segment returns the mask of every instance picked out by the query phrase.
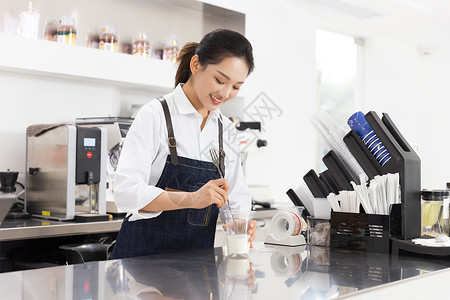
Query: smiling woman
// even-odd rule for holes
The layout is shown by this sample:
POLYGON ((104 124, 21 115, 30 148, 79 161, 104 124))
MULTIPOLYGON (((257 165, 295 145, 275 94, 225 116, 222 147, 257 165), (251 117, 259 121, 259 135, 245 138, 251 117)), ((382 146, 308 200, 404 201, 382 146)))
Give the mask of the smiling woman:
MULTIPOLYGON (((231 121, 221 115, 217 108, 237 95, 241 86, 254 67, 251 43, 244 37, 235 31, 220 29, 207 34, 200 43, 189 43, 183 47, 178 61, 179 67, 176 76, 176 87, 173 92, 147 104, 138 113, 128 133, 116 172, 114 188, 116 207, 128 212, 120 231, 112 254, 112 258, 120 258, 213 247, 219 210, 224 208, 249 211, 251 207, 251 197, 243 177, 234 125, 231 121), (220 154, 218 168, 207 154, 211 148, 218 149, 220 154), (227 164, 225 165, 225 153, 227 153, 227 164)), ((250 244, 255 238, 256 221, 250 224, 248 232, 250 244)))

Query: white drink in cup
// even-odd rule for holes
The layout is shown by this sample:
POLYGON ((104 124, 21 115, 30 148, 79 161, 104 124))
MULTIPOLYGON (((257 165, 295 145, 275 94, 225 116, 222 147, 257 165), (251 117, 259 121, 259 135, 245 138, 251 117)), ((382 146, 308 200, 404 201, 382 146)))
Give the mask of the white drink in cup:
POLYGON ((250 245, 249 241, 248 241, 250 237, 247 233, 249 229, 249 224, 252 220, 253 216, 253 211, 234 211, 224 210, 224 213, 226 225, 227 247, 228 253, 235 253, 244 254, 249 252, 250 245))

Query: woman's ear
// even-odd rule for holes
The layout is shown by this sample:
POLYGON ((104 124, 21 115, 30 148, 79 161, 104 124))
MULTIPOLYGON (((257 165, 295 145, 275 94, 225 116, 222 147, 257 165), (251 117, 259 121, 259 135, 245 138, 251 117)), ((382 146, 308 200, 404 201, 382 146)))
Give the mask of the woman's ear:
POLYGON ((191 58, 190 64, 190 68, 191 72, 193 75, 197 74, 200 69, 200 67, 199 58, 197 54, 191 58))

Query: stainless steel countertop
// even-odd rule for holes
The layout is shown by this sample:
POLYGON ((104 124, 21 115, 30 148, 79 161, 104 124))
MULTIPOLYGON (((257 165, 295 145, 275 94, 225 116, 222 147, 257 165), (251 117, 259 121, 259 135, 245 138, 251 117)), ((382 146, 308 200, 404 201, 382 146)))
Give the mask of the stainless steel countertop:
POLYGON ((149 299, 144 296, 163 295, 168 299, 179 298, 200 300, 209 299, 329 299, 352 294, 357 291, 416 276, 450 267, 450 262, 405 256, 396 257, 385 254, 375 254, 357 253, 321 247, 279 247, 269 248, 260 242, 248 255, 234 256, 226 256, 226 247, 206 250, 97 262, 24 271, 20 271, 0 274, 0 290, 4 299, 149 299))
POLYGON ((0 226, 0 241, 20 240, 24 239, 53 237, 71 235, 89 234, 94 233, 112 232, 119 231, 123 220, 117 220, 97 222, 78 223, 69 221, 57 221, 35 218, 30 218, 32 219, 4 220, 0 226))
MULTIPOLYGON (((64 236, 67 235, 75 235, 88 234, 110 232, 119 232, 122 223, 122 219, 100 222, 79 223, 70 221, 58 221, 36 218, 32 218, 30 219, 19 219, 15 220, 5 219, 0 226, 0 242, 5 241, 40 238, 64 236)), ((257 219, 270 218, 275 214, 276 210, 260 210, 255 212, 254 218, 257 219)))

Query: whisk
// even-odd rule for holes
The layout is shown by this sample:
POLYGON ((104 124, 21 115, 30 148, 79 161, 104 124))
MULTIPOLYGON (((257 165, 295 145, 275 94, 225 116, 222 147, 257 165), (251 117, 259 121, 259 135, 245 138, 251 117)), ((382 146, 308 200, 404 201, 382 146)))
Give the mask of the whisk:
MULTIPOLYGON (((211 148, 210 151, 210 155, 213 163, 216 167, 222 179, 223 177, 224 179, 222 172, 220 168, 220 161, 219 156, 216 150, 217 149, 211 148)), ((230 205, 228 198, 227 199, 228 208, 229 210, 234 224, 236 224, 231 210, 230 205)))

